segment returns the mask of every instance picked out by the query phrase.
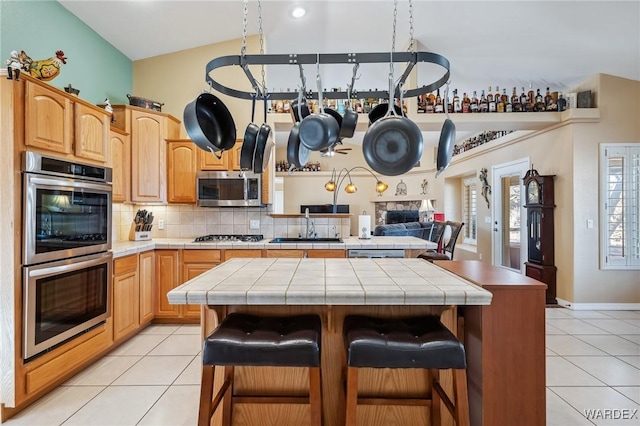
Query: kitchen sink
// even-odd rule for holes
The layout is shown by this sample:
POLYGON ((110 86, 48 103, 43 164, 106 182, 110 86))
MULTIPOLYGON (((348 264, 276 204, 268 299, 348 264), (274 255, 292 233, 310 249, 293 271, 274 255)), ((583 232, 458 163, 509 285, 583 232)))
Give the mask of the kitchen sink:
POLYGON ((314 238, 306 238, 284 237, 278 237, 273 239, 268 243, 341 243, 344 241, 340 238, 320 238, 322 237, 314 238))

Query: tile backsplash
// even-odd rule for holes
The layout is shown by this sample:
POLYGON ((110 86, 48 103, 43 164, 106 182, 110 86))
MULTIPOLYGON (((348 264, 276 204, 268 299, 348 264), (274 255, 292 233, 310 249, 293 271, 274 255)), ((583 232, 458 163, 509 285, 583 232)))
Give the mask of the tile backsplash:
MULTIPOLYGON (((213 234, 262 234, 265 238, 284 237, 295 237, 305 233, 306 221, 304 217, 286 218, 270 217, 270 207, 240 208, 207 208, 190 205, 138 205, 113 203, 113 241, 125 241, 129 239, 129 234, 134 217, 138 209, 145 209, 154 214, 154 220, 152 234, 152 238, 193 238, 204 235, 213 234), (251 221, 259 220, 259 229, 250 229, 251 221), (162 230, 158 229, 161 219, 166 227, 162 230)), ((318 237, 333 237, 337 234, 341 237, 348 237, 350 233, 350 218, 311 218, 312 222, 318 237)))

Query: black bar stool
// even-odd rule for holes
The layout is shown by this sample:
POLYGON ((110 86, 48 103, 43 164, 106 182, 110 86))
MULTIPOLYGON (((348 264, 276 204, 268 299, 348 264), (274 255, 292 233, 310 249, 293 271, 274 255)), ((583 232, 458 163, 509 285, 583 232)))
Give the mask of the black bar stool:
POLYGON ((322 422, 321 384, 320 375, 321 321, 318 315, 301 315, 286 317, 265 317, 245 314, 233 313, 225 318, 205 340, 202 355, 203 364, 198 422, 199 426, 208 426, 212 417, 223 398, 225 407, 223 418, 223 425, 230 425, 233 405, 238 403, 299 404, 310 404, 311 414, 310 425, 321 426, 322 422), (246 395, 237 398, 233 393, 234 366, 264 366, 309 367, 309 397, 302 396, 246 395), (225 379, 220 391, 213 397, 214 372, 217 365, 225 366, 225 379))
POLYGON ((470 422, 466 378, 466 363, 464 345, 434 316, 384 319, 358 315, 351 315, 344 318, 343 335, 346 347, 347 363, 346 407, 346 426, 355 426, 357 405, 375 404, 396 405, 431 406, 431 426, 441 425, 440 408, 441 399, 454 418, 458 426, 468 426, 470 422), (425 399, 377 396, 369 398, 358 396, 358 368, 417 368, 429 370, 431 386, 431 397, 425 399), (439 383, 439 369, 453 369, 454 401, 449 398, 439 383))

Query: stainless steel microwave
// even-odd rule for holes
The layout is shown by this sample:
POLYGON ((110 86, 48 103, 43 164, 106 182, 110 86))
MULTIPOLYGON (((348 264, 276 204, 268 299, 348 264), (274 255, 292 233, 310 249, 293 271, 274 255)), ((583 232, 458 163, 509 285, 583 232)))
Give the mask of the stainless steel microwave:
POLYGON ((255 173, 235 171, 222 171, 218 172, 210 171, 205 172, 199 172, 197 175, 197 205, 207 207, 236 207, 261 206, 261 175, 255 173))

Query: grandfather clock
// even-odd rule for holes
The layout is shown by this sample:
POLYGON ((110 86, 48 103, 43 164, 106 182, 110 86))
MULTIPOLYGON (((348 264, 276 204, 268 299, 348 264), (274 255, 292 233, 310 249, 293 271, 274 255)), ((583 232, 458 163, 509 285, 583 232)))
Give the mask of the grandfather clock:
POLYGON ((523 179, 525 190, 525 207, 527 211, 527 234, 528 260, 525 264, 525 272, 527 276, 547 284, 546 297, 546 304, 556 304, 556 275, 557 269, 554 265, 554 184, 553 180, 556 175, 540 175, 533 167, 525 175, 523 179))

